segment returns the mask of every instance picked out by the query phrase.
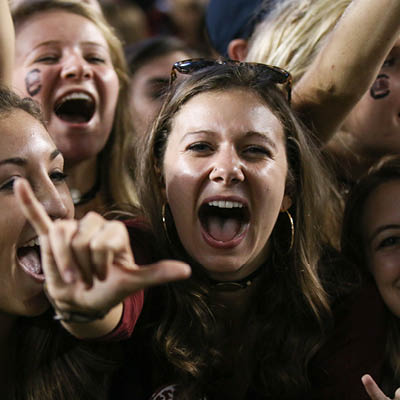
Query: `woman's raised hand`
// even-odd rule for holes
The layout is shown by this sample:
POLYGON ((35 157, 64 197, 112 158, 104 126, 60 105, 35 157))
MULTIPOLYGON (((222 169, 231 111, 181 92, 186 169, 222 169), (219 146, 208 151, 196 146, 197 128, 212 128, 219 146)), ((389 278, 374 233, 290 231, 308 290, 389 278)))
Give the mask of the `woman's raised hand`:
MULTIPOLYGON (((166 260, 139 268, 134 259, 130 245, 129 235, 124 224, 118 221, 109 221, 94 212, 88 213, 82 220, 51 220, 41 203, 37 200, 28 182, 23 179, 18 179, 14 186, 16 197, 26 217, 38 234, 41 248, 42 267, 46 278, 46 285, 48 294, 54 305, 58 310, 66 312, 73 312, 90 315, 103 313, 118 305, 124 298, 136 291, 152 286, 175 280, 184 279, 190 276, 190 267, 182 262, 166 260)), ((100 329, 99 335, 106 333, 104 329, 100 329)), ((115 326, 110 326, 111 331, 115 326)))
MULTIPOLYGON (((362 378, 362 382, 371 400, 392 400, 383 393, 372 377, 369 375, 364 375, 362 378)), ((400 400, 400 388, 396 390, 394 399, 393 400, 400 400)))

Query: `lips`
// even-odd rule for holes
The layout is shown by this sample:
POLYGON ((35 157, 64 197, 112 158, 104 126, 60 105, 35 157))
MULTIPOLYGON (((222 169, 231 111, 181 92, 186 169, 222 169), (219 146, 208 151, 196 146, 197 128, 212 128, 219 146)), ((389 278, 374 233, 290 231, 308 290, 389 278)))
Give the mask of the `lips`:
POLYGON ((202 228, 202 235, 206 242, 213 247, 220 248, 231 248, 237 246, 244 238, 249 226, 250 216, 248 208, 244 202, 239 200, 223 199, 211 199, 202 204, 199 210, 199 218, 202 228))
POLYGON ((78 91, 71 91, 65 94, 58 99, 55 104, 54 108, 54 112, 58 118, 65 122, 77 124, 81 124, 88 123, 93 117, 95 113, 96 109, 96 103, 93 97, 89 94, 85 92, 77 90, 78 91))
POLYGON ((39 241, 37 237, 29 241, 17 249, 17 259, 19 264, 24 272, 40 283, 44 282, 45 278, 42 268, 41 262, 39 241))

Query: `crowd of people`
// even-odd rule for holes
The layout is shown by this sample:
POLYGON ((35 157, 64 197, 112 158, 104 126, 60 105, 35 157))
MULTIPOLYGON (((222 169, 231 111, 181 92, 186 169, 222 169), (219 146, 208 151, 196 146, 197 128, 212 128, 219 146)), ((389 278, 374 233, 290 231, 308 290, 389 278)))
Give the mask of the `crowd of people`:
MULTIPOLYGON (((107 18, 106 5, 95 1, 57 0, 0 0, 0 246, 2 291, 0 297, 0 398, 8 400, 136 399, 145 400, 273 400, 372 400, 400 399, 400 153, 400 111, 396 97, 400 82, 400 3, 396 0, 255 0, 166 1, 157 3, 169 17, 168 24, 151 25, 147 37, 124 44, 107 18), (208 46, 199 34, 199 21, 208 29, 208 46)), ((140 11, 154 23, 154 7, 140 11)))

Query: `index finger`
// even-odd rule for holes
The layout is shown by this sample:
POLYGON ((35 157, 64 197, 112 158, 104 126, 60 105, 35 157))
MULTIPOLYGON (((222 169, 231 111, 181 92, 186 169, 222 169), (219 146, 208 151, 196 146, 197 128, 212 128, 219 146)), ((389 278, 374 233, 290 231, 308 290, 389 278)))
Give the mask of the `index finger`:
POLYGON ((50 219, 41 203, 37 200, 34 194, 28 181, 20 177, 14 184, 14 192, 16 196, 18 202, 25 216, 29 221, 32 225, 38 235, 44 235, 48 233, 48 231, 52 224, 52 220, 50 219))
POLYGON ((361 379, 364 386, 369 396, 372 400, 390 400, 380 389, 373 379, 370 375, 364 375, 361 379))

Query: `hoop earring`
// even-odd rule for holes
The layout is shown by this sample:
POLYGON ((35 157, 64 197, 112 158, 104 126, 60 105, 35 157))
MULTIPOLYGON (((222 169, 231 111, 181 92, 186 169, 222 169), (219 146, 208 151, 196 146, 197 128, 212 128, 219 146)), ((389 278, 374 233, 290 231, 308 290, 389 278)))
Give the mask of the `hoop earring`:
POLYGON ((285 212, 289 220, 290 226, 291 236, 290 240, 290 244, 289 248, 288 253, 292 250, 294 244, 294 240, 295 230, 294 221, 289 211, 287 210, 283 211, 285 212))
POLYGON ((163 228, 167 238, 168 243, 172 246, 172 243, 169 236, 168 231, 166 217, 166 209, 167 203, 163 203, 161 211, 161 216, 163 228))

